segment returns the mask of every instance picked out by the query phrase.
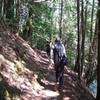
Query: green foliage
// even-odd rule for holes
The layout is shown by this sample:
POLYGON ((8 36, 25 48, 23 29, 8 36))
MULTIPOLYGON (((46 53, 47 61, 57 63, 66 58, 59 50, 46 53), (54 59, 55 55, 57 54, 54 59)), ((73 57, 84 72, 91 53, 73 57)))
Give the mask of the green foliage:
POLYGON ((55 32, 57 30, 55 30, 51 20, 52 20, 52 10, 47 4, 43 3, 35 3, 29 6, 29 8, 30 12, 28 21, 29 20, 31 20, 29 24, 29 22, 25 25, 23 29, 24 29, 23 33, 23 37, 25 37, 26 34, 26 39, 27 37, 26 33, 27 34, 29 34, 28 31, 30 26, 31 26, 32 32, 32 40, 28 40, 32 43, 32 46, 34 46, 38 48, 38 49, 45 50, 45 45, 48 39, 49 40, 50 40, 52 36, 55 32), (41 44, 40 42, 41 40, 41 44))
MULTIPOLYGON (((55 35, 59 33, 59 29, 60 9, 60 4, 59 0, 47 1, 48 0, 41 2, 36 2, 33 0, 21 0, 20 4, 16 3, 14 6, 14 0, 4 0, 5 1, 4 4, 5 5, 3 11, 2 10, 3 4, 2 6, 3 0, 0 0, 0 23, 4 23, 5 22, 4 26, 7 25, 11 27, 13 27, 14 30, 22 29, 21 33, 20 34, 24 39, 30 43, 32 47, 35 47, 41 50, 45 50, 46 49, 45 46, 47 41, 49 40, 53 40, 55 36, 55 35), (27 5, 26 7, 28 10, 27 17, 23 17, 21 18, 25 20, 25 23, 21 26, 19 26, 20 14, 19 12, 19 15, 15 14, 14 9, 16 9, 16 13, 20 11, 19 7, 20 9, 21 4, 26 5, 27 5), (3 12, 3 17, 2 15, 3 12)), ((62 20, 63 18, 62 37, 63 42, 65 45, 68 58, 69 65, 73 70, 75 62, 77 51, 77 4, 75 0, 70 0, 66 1, 66 0, 64 2, 63 9, 63 13, 62 20)), ((84 2, 84 11, 86 10, 86 1, 88 1, 87 6, 87 23, 85 27, 86 28, 86 32, 85 37, 86 37, 85 42, 85 59, 83 60, 87 60, 87 64, 85 61, 84 64, 85 68, 86 66, 86 70, 89 66, 88 65, 89 61, 88 60, 89 47, 91 43, 90 44, 91 26, 91 17, 92 1, 87 0, 85 1, 84 2)), ((95 31, 96 14, 97 10, 97 2, 95 1, 94 13, 93 18, 93 35, 95 31)), ((81 1, 80 3, 80 12, 81 10, 81 1)), ((84 17, 85 17, 85 13, 84 12, 84 17)), ((24 51, 22 54, 25 53, 24 51)), ((24 56, 22 55, 21 55, 22 57, 24 56)), ((81 18, 81 13, 80 16, 81 18)), ((80 39, 81 41, 81 36, 80 39)), ((24 9, 25 11, 25 8, 24 9)))

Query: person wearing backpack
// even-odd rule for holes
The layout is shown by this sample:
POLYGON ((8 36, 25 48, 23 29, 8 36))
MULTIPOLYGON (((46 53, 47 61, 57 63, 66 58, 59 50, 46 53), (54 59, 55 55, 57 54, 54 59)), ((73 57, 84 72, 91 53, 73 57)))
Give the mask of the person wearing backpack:
POLYGON ((56 38, 55 41, 53 51, 53 58, 55 71, 56 77, 56 83, 55 88, 58 89, 56 88, 61 89, 63 85, 64 71, 64 67, 67 63, 66 54, 64 45, 62 44, 59 38, 56 38), (58 85, 59 83, 59 87, 58 85))

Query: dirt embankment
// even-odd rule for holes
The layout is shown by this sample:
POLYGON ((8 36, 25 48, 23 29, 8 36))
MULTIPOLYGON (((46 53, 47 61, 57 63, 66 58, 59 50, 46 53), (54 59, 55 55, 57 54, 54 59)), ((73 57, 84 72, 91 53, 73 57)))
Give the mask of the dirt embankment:
POLYGON ((64 77, 64 86, 63 90, 59 92, 60 93, 54 91, 55 79, 55 75, 54 70, 52 70, 48 69, 48 59, 45 52, 37 50, 36 48, 32 49, 29 44, 20 37, 9 32, 0 32, 0 77, 1 81, 0 82, 0 87, 2 82, 3 86, 3 89, 2 94, 0 91, 0 100, 94 100, 94 98, 90 93, 87 88, 78 82, 77 75, 72 71, 66 67, 64 77))

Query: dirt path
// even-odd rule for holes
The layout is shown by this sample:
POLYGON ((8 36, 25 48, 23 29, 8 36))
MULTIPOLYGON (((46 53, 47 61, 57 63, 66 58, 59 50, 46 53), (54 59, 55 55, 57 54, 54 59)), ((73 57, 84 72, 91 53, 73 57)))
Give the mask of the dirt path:
POLYGON ((43 99, 46 100, 94 100, 94 99, 89 92, 88 93, 86 88, 83 87, 85 86, 80 85, 80 84, 77 79, 77 75, 68 68, 66 66, 64 76, 64 85, 62 90, 60 91, 55 91, 55 73, 54 69, 47 69, 46 72, 45 79, 41 80, 41 85, 45 87, 46 90, 47 88, 47 94, 52 95, 52 96, 47 99, 43 99), (53 91, 59 94, 57 95, 55 94, 54 96, 54 93, 52 94, 53 93, 49 91, 53 91))
MULTIPOLYGON (((67 67, 65 68, 64 81, 64 87, 62 90, 62 91, 57 92, 54 90, 55 82, 55 74, 54 69, 49 69, 47 68, 48 64, 48 60, 44 53, 31 48, 27 43, 26 41, 25 41, 20 37, 11 33, 7 32, 8 33, 4 32, 1 34, 0 44, 1 48, 0 47, 0 52, 2 60, 0 60, 0 73, 2 76, 3 81, 5 81, 5 82, 10 88, 11 89, 13 88, 14 92, 16 89, 21 91, 20 95, 20 98, 24 98, 18 100, 94 100, 93 96, 90 93, 86 87, 79 82, 76 74, 68 68, 67 67), (45 88, 43 88, 39 85, 34 76, 34 75, 36 72, 37 71, 41 76, 41 73, 44 74, 44 79, 41 80, 41 77, 39 83, 45 88), (26 64, 22 64, 22 62, 20 61, 24 61, 25 63, 26 64), (21 60, 19 60, 18 61, 19 56, 21 60), (21 94, 24 92, 26 94, 21 94), (39 88, 41 87, 41 89, 39 88), (41 70, 43 71, 40 71, 41 70)), ((15 99, 13 100, 17 100, 19 99, 15 99)))

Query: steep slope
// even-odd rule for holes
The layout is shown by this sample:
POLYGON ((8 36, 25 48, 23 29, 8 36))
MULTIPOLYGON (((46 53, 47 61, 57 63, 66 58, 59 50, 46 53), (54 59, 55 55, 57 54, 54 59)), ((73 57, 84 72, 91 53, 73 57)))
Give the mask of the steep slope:
POLYGON ((40 51, 34 48, 34 49, 31 48, 26 41, 25 41, 20 37, 9 32, 0 32, 0 78, 4 88, 4 93, 2 93, 1 98, 0 100, 5 100, 4 96, 6 96, 6 100, 48 100, 94 100, 93 96, 90 93, 86 87, 78 82, 77 77, 77 75, 69 69, 67 67, 66 69, 64 77, 65 79, 64 85, 64 89, 58 93, 54 91, 55 77, 54 73, 55 74, 53 69, 48 69, 48 59, 45 52, 40 51))
POLYGON ((12 92, 13 95, 13 92, 15 96, 16 92, 18 97, 19 95, 20 100, 38 100, 43 97, 44 99, 43 95, 40 94, 43 92, 39 93, 41 89, 44 89, 38 83, 36 79, 37 79, 37 77, 36 73, 43 74, 41 73, 41 69, 40 67, 44 68, 47 67, 48 63, 47 57, 45 60, 42 56, 44 56, 44 54, 37 50, 33 50, 23 39, 18 36, 15 35, 8 32, 1 32, 0 35, 0 75, 6 88, 7 88, 8 92, 12 92), (42 63, 42 67, 41 65, 42 63))

